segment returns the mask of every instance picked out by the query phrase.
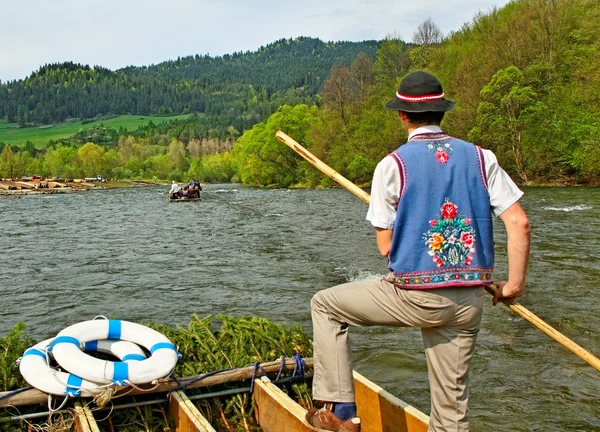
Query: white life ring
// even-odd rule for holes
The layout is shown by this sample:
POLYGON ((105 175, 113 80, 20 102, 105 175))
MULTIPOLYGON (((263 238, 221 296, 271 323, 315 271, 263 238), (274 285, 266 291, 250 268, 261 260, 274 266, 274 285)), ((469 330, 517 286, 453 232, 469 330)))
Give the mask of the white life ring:
POLYGON ((122 361, 130 361, 134 360, 141 361, 147 358, 146 353, 136 344, 128 341, 105 339, 103 340, 89 341, 84 343, 82 348, 86 351, 96 351, 112 355, 122 361))
POLYGON ((78 323, 66 328, 60 332, 52 343, 51 349, 54 357, 61 367, 74 374, 90 381, 106 384, 124 385, 128 383, 139 384, 149 383, 157 379, 169 376, 174 369, 178 359, 178 354, 176 348, 166 336, 148 327, 127 321, 99 319, 78 323), (87 354, 80 349, 80 345, 90 341, 104 339, 118 339, 132 342, 147 349, 151 356, 146 359, 134 362, 114 362, 98 359, 87 354))
MULTIPOLYGON (((95 382, 91 382, 73 374, 54 369, 49 364, 50 362, 48 348, 55 339, 51 338, 40 342, 26 350, 19 361, 19 369, 24 379, 32 386, 46 393, 57 395, 92 397, 100 393, 102 385, 95 382)), ((116 341, 103 340, 89 342, 85 349, 111 354, 123 361, 138 361, 146 358, 144 351, 134 343, 123 341, 116 341)))

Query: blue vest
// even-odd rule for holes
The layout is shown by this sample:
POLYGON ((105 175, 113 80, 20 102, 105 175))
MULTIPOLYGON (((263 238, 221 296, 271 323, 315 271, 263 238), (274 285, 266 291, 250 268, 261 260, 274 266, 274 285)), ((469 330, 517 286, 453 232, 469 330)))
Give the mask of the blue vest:
POLYGON ((492 283, 494 252, 492 214, 482 151, 478 146, 449 136, 443 133, 428 133, 415 136, 391 154, 397 162, 400 173, 401 186, 389 260, 390 275, 385 277, 401 289, 430 289, 454 286, 472 286, 492 283))

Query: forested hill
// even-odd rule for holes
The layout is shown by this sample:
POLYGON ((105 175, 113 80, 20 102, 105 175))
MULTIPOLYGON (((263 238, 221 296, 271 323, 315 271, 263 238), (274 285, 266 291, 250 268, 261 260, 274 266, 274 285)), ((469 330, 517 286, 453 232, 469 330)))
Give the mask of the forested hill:
POLYGON ((251 85, 260 89, 266 89, 268 94, 280 91, 285 91, 290 88, 305 88, 312 96, 320 90, 324 80, 328 77, 333 63, 340 62, 350 66, 359 52, 364 52, 374 59, 378 45, 378 41, 345 42, 325 43, 319 39, 304 37, 295 39, 282 39, 252 52, 238 52, 217 57, 195 55, 146 67, 131 67, 123 69, 126 73, 139 76, 159 76, 176 80, 189 79, 197 80, 204 86, 211 88, 234 86, 238 84, 251 85))
POLYGON ((351 64, 360 51, 375 59, 378 41, 350 42, 325 42, 313 38, 301 37, 294 39, 282 39, 252 52, 238 53, 216 57, 195 55, 144 67, 129 67, 115 71, 98 66, 92 67, 71 63, 45 65, 25 79, 0 84, 0 119, 5 118, 10 122, 35 125, 62 122, 70 118, 89 118, 113 114, 162 115, 198 112, 214 118, 214 124, 234 126, 240 132, 263 120, 283 104, 312 103, 328 76, 333 65, 337 63, 351 64))

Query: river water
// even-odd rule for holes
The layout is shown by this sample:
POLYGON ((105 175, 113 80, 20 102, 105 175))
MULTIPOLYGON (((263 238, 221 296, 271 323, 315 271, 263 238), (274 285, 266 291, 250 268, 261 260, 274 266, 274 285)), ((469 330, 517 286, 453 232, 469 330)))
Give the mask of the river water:
MULTIPOLYGON (((194 313, 202 317, 209 314, 262 316, 279 323, 296 323, 311 332, 309 302, 314 292, 344 282, 385 274, 385 263, 376 250, 373 228, 365 221, 366 205, 345 190, 261 190, 229 185, 208 185, 203 201, 192 203, 167 203, 167 186, 0 199, 0 243, 4 257, 0 272, 0 337, 21 321, 27 324, 27 333, 39 340, 52 336, 69 325, 101 315, 132 321, 150 321, 173 325, 186 325, 194 313)), ((489 295, 473 365, 471 403, 472 431, 600 431, 600 373, 502 305, 492 307, 489 295)), ((568 188, 526 188, 523 204, 531 220, 533 241, 527 292, 518 302, 596 356, 600 354, 600 189, 568 188)), ((355 369, 403 400, 429 413, 429 398, 425 360, 418 329, 374 328, 352 329, 355 369)), ((500 223, 496 225, 497 280, 506 275, 505 237, 500 223)))

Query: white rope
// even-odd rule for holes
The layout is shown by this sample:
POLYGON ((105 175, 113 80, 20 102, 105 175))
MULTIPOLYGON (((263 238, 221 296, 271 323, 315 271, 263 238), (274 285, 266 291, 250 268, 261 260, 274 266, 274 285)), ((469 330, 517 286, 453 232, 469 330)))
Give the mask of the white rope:
POLYGON ((125 380, 125 383, 137 390, 142 392, 146 392, 155 390, 159 386, 159 382, 158 380, 154 380, 149 384, 153 384, 153 387, 151 388, 146 389, 142 388, 127 380, 125 380))
POLYGON ((49 394, 48 397, 48 409, 50 413, 53 413, 62 409, 66 404, 70 396, 66 395, 63 401, 58 408, 54 409, 52 407, 52 395, 49 394))

